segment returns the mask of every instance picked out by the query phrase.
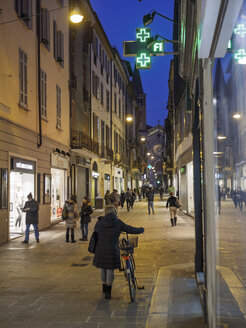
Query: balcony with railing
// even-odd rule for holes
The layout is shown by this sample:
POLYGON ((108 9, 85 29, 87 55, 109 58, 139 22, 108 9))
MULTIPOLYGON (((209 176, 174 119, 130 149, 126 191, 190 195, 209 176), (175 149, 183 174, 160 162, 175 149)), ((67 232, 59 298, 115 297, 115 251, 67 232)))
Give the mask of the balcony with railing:
POLYGON ((113 158, 113 150, 107 147, 103 146, 101 146, 100 158, 108 160, 111 160, 112 162, 113 158))
POLYGON ((85 148, 93 153, 99 155, 99 144, 82 131, 72 131, 71 148, 74 149, 80 149, 85 148))

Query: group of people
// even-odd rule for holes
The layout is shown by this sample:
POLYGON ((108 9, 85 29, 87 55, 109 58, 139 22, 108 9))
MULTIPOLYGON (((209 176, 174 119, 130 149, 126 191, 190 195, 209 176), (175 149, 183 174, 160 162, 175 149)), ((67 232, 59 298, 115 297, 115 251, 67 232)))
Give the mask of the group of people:
POLYGON ((116 189, 115 188, 111 194, 109 190, 106 191, 104 198, 105 202, 105 206, 110 205, 114 205, 117 212, 119 204, 120 205, 122 209, 123 208, 126 201, 128 211, 133 208, 135 200, 136 200, 136 191, 134 190, 130 190, 128 187, 126 192, 122 191, 120 195, 116 189))

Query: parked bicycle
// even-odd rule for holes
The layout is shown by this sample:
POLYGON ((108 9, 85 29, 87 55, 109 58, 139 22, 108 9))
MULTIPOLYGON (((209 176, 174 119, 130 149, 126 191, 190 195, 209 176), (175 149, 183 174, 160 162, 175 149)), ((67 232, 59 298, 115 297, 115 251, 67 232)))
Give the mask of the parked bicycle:
POLYGON ((120 271, 124 271, 125 278, 128 283, 131 301, 135 301, 136 293, 136 289, 144 289, 144 286, 139 286, 134 272, 136 267, 135 264, 133 253, 134 253, 134 248, 138 246, 138 237, 134 236, 129 238, 127 232, 126 234, 126 238, 122 238, 122 239, 119 245, 121 253, 121 266, 120 271))

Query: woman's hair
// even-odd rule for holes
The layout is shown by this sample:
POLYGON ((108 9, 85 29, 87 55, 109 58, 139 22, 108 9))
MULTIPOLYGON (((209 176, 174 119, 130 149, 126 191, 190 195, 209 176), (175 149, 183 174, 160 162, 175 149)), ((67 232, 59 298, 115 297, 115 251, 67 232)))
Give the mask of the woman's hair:
POLYGON ((112 213, 117 214, 117 213, 116 209, 114 205, 107 205, 105 208, 105 215, 112 213))
POLYGON ((77 203, 77 196, 75 195, 71 195, 70 200, 75 201, 73 202, 77 203))
POLYGON ((172 192, 170 192, 170 195, 173 196, 175 194, 172 192))
POLYGON ((83 199, 85 199, 88 203, 88 197, 84 196, 83 199))

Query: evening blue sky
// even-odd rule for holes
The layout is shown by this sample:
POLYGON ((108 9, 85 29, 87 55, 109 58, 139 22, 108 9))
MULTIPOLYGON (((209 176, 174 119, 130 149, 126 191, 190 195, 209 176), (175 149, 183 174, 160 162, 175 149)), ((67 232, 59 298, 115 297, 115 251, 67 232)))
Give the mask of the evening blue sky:
MULTIPOLYGON (((143 16, 153 10, 173 19, 174 4, 174 0, 143 0, 140 2, 137 0, 90 0, 92 7, 97 14, 105 31, 112 46, 116 46, 122 58, 130 61, 134 66, 135 58, 128 57, 123 58, 123 41, 131 41, 136 40, 136 27, 143 27, 143 16)), ((147 124, 154 126, 157 124, 159 119, 162 126, 167 115, 168 84, 170 61, 174 56, 171 55, 152 57, 151 69, 144 70, 140 70, 144 92, 147 94, 147 124)), ((157 15, 154 20, 149 26, 151 29, 151 33, 154 37, 157 34, 172 40, 172 33, 173 23, 157 15)), ((170 43, 166 51, 172 51, 172 47, 170 43)))

